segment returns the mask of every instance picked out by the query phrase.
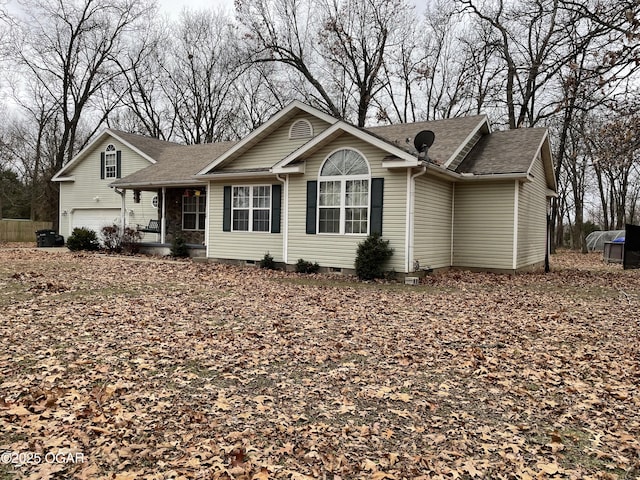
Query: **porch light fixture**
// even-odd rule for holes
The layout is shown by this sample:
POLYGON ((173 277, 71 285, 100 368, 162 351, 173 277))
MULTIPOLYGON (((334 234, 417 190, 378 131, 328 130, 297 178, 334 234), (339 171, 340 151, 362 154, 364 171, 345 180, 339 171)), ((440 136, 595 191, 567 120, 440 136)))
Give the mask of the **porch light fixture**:
POLYGON ((201 195, 201 191, 199 190, 195 190, 195 196, 199 196, 201 195))
POLYGON ((66 210, 62 211, 62 216, 66 216, 64 217, 68 216, 68 212, 69 211, 66 210))

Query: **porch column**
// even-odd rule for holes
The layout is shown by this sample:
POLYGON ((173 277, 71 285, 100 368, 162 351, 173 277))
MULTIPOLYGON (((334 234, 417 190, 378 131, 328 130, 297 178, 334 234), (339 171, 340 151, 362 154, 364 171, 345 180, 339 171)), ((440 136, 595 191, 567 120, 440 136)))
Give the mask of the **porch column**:
POLYGON ((126 213, 127 215, 126 206, 126 194, 127 190, 123 189, 122 191, 118 191, 118 189, 115 191, 121 195, 121 211, 120 226, 122 234, 123 234, 127 224, 126 219, 126 213))
POLYGON ((162 244, 166 243, 166 217, 165 219, 166 213, 166 187, 162 187, 162 196, 161 219, 161 223, 160 221, 161 229, 161 238, 160 240, 162 244))

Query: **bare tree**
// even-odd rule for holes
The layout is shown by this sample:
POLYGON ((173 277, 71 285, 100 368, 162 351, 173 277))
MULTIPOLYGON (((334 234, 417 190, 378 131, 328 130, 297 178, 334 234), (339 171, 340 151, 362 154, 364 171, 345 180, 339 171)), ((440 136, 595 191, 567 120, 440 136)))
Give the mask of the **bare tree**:
POLYGON ((184 10, 180 22, 173 28, 171 54, 164 65, 164 89, 175 115, 175 136, 186 143, 209 143, 230 138, 237 104, 231 97, 231 90, 234 82, 244 69, 235 36, 235 32, 225 14, 208 11, 194 11, 184 10))
MULTIPOLYGON (((21 63, 27 70, 47 91, 51 99, 56 102, 62 117, 60 145, 55 157, 55 167, 59 168, 72 158, 83 142, 77 138, 79 122, 102 88, 114 81, 121 73, 114 60, 127 49, 126 37, 136 31, 136 21, 142 16, 150 13, 148 3, 140 0, 116 0, 106 3, 95 0, 24 0, 27 19, 21 24, 26 39, 19 51, 21 63)), ((121 99, 112 97, 111 104, 114 108, 121 99)), ((104 117, 96 120, 97 129, 104 117)))
POLYGON ((106 3, 96 0, 23 0, 24 16, 17 20, 20 34, 16 36, 17 61, 31 88, 22 93, 19 100, 37 126, 34 148, 34 159, 37 163, 32 181, 40 183, 39 172, 43 173, 42 182, 47 199, 42 203, 52 207, 45 215, 55 221, 58 200, 57 185, 49 182, 50 177, 75 155, 97 129, 121 99, 113 90, 114 81, 121 73, 116 60, 127 48, 127 37, 136 32, 136 22, 151 10, 145 0, 116 0, 106 3), (44 132, 48 132, 47 147, 55 150, 44 152, 44 132), (100 95, 107 86, 113 87, 109 95, 100 95), (83 131, 83 125, 92 125, 87 131, 83 131))
POLYGON ((629 111, 619 107, 617 112, 609 112, 607 116, 614 114, 614 118, 605 120, 598 130, 598 135, 591 138, 593 161, 605 215, 606 228, 620 229, 634 217, 638 195, 638 181, 640 177, 640 141, 636 133, 640 128, 640 113, 635 109, 629 111))
POLYGON ((396 36, 404 27, 408 5, 405 0, 324 0, 320 3, 309 0, 235 0, 239 20, 246 30, 252 62, 277 62, 296 71, 315 93, 308 99, 337 118, 351 119, 360 126, 365 125, 374 96, 383 88, 383 61, 391 44, 397 41, 396 36))
POLYGON ((145 29, 139 35, 132 39, 132 45, 123 57, 116 59, 123 75, 117 79, 123 84, 120 89, 126 92, 122 99, 122 106, 109 116, 108 123, 124 130, 166 140, 173 136, 176 123, 176 117, 167 93, 170 84, 167 80, 163 66, 170 61, 171 55, 165 46, 173 43, 166 23, 149 18, 145 29))

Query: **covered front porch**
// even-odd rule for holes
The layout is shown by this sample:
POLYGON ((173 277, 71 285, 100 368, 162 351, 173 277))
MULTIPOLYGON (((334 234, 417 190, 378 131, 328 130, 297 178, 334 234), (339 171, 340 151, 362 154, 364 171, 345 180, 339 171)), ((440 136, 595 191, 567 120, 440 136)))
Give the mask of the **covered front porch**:
POLYGON ((128 187, 123 187, 115 189, 122 197, 122 228, 128 228, 138 231, 141 237, 140 246, 140 252, 157 255, 169 255, 173 242, 179 238, 183 239, 187 246, 190 256, 197 257, 206 257, 205 230, 207 219, 206 215, 207 191, 205 185, 192 183, 185 185, 159 186, 138 185, 134 188, 128 187), (154 192, 153 202, 156 207, 156 215, 149 218, 135 218, 127 215, 128 209, 127 205, 140 202, 140 191, 154 192))

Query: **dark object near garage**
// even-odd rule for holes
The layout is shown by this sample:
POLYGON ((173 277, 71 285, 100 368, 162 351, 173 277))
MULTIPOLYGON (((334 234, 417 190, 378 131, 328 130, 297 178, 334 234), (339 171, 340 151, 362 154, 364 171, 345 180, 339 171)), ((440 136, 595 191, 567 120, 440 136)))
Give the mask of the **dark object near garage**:
POLYGON ((56 230, 46 229, 38 230, 35 232, 36 234, 37 247, 60 247, 64 246, 64 237, 57 234, 56 230))
POLYGON ((623 269, 635 269, 640 268, 640 226, 628 224, 625 225, 625 236, 623 264, 623 269))

